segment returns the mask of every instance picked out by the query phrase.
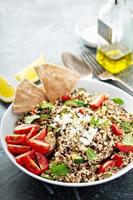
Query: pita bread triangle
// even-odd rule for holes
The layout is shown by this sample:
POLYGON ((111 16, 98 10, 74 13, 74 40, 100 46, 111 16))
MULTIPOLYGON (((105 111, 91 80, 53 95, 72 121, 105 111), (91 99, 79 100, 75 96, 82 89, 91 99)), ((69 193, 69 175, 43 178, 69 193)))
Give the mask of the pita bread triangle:
POLYGON ((63 67, 53 64, 43 64, 45 65, 36 66, 35 69, 43 85, 46 92, 46 95, 49 100, 49 101, 53 102, 58 98, 62 96, 62 95, 69 94, 73 88, 80 77, 78 73, 67 68, 63 67))
POLYGON ((46 96, 42 90, 37 86, 29 81, 25 79, 21 82, 20 82, 16 90, 16 92, 13 105, 13 112, 16 113, 20 113, 30 111, 32 111, 36 106, 38 104, 44 100, 46 100, 46 96))

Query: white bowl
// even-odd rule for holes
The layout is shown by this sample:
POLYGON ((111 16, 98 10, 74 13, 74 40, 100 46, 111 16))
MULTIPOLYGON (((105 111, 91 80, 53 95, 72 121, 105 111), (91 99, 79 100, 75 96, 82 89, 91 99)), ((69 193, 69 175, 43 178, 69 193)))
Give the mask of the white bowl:
MULTIPOLYGON (((2 145, 7 155, 12 162, 21 170, 32 177, 44 182, 61 186, 76 187, 82 187, 95 185, 104 183, 110 181, 119 177, 127 172, 131 169, 133 168, 133 162, 129 164, 129 165, 122 169, 116 174, 108 178, 101 180, 93 182, 83 183, 68 183, 55 181, 46 179, 39 176, 35 175, 28 171, 24 168, 18 164, 16 162, 12 154, 8 151, 7 146, 5 140, 5 136, 9 134, 12 134, 13 132, 14 125, 17 120, 17 116, 12 113, 12 104, 7 110, 4 115, 1 124, 1 139, 2 145)), ((98 80, 79 80, 76 87, 79 88, 84 88, 90 93, 106 93, 110 95, 112 99, 112 97, 118 97, 122 98, 125 102, 125 109, 131 113, 132 111, 133 113, 133 105, 132 107, 133 98, 129 95, 123 91, 115 87, 105 83, 97 81, 98 80)))
POLYGON ((76 34, 78 37, 83 43, 85 45, 95 48, 97 47, 97 17, 95 16, 91 17, 93 16, 86 16, 82 18, 77 22, 77 23, 75 27, 75 30, 76 34))

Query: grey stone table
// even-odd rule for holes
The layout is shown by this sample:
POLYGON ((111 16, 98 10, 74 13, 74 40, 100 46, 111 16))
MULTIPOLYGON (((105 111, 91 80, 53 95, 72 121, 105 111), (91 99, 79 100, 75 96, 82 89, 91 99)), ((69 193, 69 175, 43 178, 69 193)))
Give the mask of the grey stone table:
MULTIPOLYGON (((74 32, 74 28, 75 24, 82 16, 87 15, 97 14, 99 9, 106 0, 94 0, 96 1, 88 0, 22 0, 24 1, 16 0, 0 0, 0 73, 7 77, 13 84, 16 84, 13 74, 21 69, 35 59, 41 54, 44 53, 48 62, 51 62, 61 64, 60 54, 64 51, 68 51, 76 53, 79 53, 80 47, 74 32)), ((21 172, 12 164, 3 151, 0 146, 0 200, 33 200, 37 199, 40 200, 44 199, 51 200, 72 200, 76 199, 74 192, 71 188, 66 188, 54 186, 50 186, 50 192, 46 189, 42 183, 32 178, 21 172), (51 195, 52 191, 55 195, 51 195)), ((80 188, 78 189, 81 199, 86 200, 129 200, 133 199, 133 171, 130 172, 116 180, 105 184, 92 187, 80 188)), ((1 103, 0 102, 0 121, 8 105, 1 103)), ((128 5, 133 8, 133 0, 128 0, 128 5)), ((120 76, 123 77, 122 73, 120 76)))

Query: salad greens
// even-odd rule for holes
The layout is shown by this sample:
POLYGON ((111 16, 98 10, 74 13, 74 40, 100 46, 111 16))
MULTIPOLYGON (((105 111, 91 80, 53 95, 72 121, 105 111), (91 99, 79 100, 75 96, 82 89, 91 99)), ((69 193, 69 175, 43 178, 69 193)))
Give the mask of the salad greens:
POLYGON ((129 123, 131 122, 123 122, 122 121, 121 126, 124 130, 125 133, 127 133, 131 132, 133 128, 131 124, 129 123))
POLYGON ((64 163, 59 164, 53 163, 50 167, 50 171, 52 175, 59 176, 66 176, 69 170, 66 164, 64 163))
POLYGON ((92 148, 88 147, 86 151, 86 154, 88 158, 88 160, 94 160, 96 158, 96 154, 94 150, 92 148))
POLYGON ((123 144, 128 145, 133 145, 133 133, 130 133, 125 135, 123 140, 123 144))
POLYGON ((94 117, 93 115, 90 120, 90 125, 93 125, 94 127, 98 127, 99 123, 99 119, 94 117))
POLYGON ((42 103, 38 105, 39 110, 40 109, 44 109, 48 108, 49 109, 53 109, 54 107, 54 105, 53 104, 49 102, 43 101, 42 103))
POLYGON ((124 100, 120 98, 113 98, 112 100, 117 104, 121 106, 122 105, 124 104, 124 100))

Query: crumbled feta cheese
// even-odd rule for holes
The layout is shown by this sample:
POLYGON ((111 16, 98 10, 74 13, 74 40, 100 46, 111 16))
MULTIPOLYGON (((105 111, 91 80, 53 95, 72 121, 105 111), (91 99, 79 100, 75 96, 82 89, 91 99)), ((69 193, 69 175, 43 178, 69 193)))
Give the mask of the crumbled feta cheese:
POLYGON ((91 118, 90 115, 85 115, 82 119, 83 122, 85 123, 89 123, 91 118))
POLYGON ((84 144, 85 146, 89 145, 92 141, 94 137, 97 133, 97 129, 96 129, 92 127, 88 130, 90 131, 85 131, 82 136, 81 138, 80 136, 80 142, 84 144))
POLYGON ((62 125, 67 124, 72 122, 72 118, 70 117, 72 117, 71 113, 67 114, 62 115, 64 116, 57 115, 54 119, 55 121, 62 125))
POLYGON ((86 146, 90 144, 87 138, 81 137, 80 138, 80 142, 84 144, 86 146))

